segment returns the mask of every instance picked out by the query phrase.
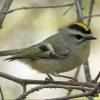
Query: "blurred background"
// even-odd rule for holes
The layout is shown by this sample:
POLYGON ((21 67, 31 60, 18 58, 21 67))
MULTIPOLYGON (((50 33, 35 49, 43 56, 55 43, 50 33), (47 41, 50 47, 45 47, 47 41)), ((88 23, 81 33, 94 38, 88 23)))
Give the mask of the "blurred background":
MULTIPOLYGON (((7 14, 3 24, 3 28, 0 31, 0 50, 4 50, 11 49, 28 47, 32 45, 34 45, 40 42, 51 35, 56 33, 58 29, 64 26, 76 21, 77 16, 76 15, 76 10, 74 5, 73 7, 69 12, 64 15, 64 13, 69 7, 62 8, 48 9, 38 9, 22 10, 16 11, 12 13, 7 14)), ((30 68, 29 66, 22 63, 18 61, 9 62, 5 61, 2 61, 6 58, 2 57, 0 59, 0 72, 8 73, 9 74, 20 78, 29 79, 45 79, 46 75, 40 73, 35 70, 30 68)), ((89 56, 89 61, 92 79, 94 79, 100 70, 100 63, 99 59, 100 55, 100 27, 100 17, 93 17, 91 23, 91 29, 94 36, 97 37, 97 40, 92 42, 91 51, 90 58, 89 56)), ((64 4, 73 3, 74 0, 14 0, 10 8, 11 9, 22 7, 27 6, 25 7, 31 6, 35 6, 54 5, 59 5, 64 4)), ((22 92, 22 90, 21 86, 11 81, 5 80, 7 79, 0 78, 0 85, 2 89, 4 94, 5 100, 17 98, 22 92)), ((65 96, 67 92, 66 90, 60 89, 44 89, 40 91, 31 94, 26 98, 31 99, 38 99, 36 98, 44 99, 48 97, 58 97, 65 96)), ((88 7, 89 9, 90 0, 83 0, 84 13, 84 17, 88 15, 88 7)), ((100 14, 100 0, 95 0, 95 5, 94 9, 93 14, 100 14)), ((78 78, 79 81, 85 81, 83 66, 82 65, 78 78)), ((76 69, 73 70, 69 72, 63 73, 63 75, 71 76, 75 76, 74 75, 76 69)), ((1 9, 5 0, 0 0, 0 9, 1 9)), ((53 78, 56 80, 64 80, 66 79, 60 78, 53 78)), ((34 86, 28 86, 27 88, 29 89, 34 86)), ((96 100, 100 100, 100 98, 96 98, 96 100)), ((85 22, 87 22, 87 19, 85 19, 85 22)), ((74 99, 77 100, 82 100, 80 99, 74 99)), ((86 98, 83 99, 86 100, 86 98)))

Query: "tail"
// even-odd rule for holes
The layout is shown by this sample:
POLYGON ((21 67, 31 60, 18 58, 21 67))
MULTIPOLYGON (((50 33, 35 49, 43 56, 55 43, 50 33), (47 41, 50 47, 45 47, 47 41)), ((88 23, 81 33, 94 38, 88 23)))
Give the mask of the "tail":
POLYGON ((17 49, 7 50, 0 51, 0 56, 4 56, 13 55, 17 53, 17 54, 23 51, 25 48, 21 49, 17 49))

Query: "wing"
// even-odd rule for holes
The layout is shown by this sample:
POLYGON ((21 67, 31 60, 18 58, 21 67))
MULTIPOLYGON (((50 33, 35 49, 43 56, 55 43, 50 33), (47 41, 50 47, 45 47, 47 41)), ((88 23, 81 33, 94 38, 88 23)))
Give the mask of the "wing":
POLYGON ((38 58, 47 59, 61 59, 66 58, 69 54, 69 52, 68 51, 57 53, 55 52, 51 44, 47 43, 42 43, 44 44, 41 44, 35 47, 34 46, 32 47, 27 48, 24 50, 16 54, 13 54, 13 56, 6 59, 4 60, 14 61, 12 60, 23 59, 27 58, 36 59, 40 59, 38 58))
POLYGON ((13 60, 19 59, 30 58, 34 59, 41 58, 49 58, 50 56, 50 54, 54 54, 53 47, 48 43, 42 43, 35 46, 33 46, 26 48, 22 49, 18 49, 10 50, 0 51, 0 56, 5 56, 10 55, 12 56, 4 60, 14 61, 13 60))

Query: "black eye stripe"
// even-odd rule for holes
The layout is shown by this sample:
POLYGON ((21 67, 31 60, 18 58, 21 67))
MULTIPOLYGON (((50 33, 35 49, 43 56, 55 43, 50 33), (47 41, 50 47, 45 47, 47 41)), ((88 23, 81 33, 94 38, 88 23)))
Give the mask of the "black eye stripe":
POLYGON ((84 38, 84 37, 80 35, 76 35, 73 37, 75 37, 79 40, 84 38))
POLYGON ((85 37, 79 34, 71 34, 71 36, 79 40, 81 39, 85 39, 83 38, 85 37))
POLYGON ((91 30, 89 29, 90 30, 86 30, 82 27, 76 24, 71 24, 73 25, 69 25, 68 28, 78 30, 76 31, 80 31, 86 34, 91 34, 91 30))

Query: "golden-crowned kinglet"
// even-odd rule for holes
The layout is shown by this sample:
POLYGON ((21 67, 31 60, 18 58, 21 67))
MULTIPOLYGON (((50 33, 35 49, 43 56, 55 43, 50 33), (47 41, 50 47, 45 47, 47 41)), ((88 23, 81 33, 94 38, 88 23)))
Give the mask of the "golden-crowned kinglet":
POLYGON ((7 60, 11 60, 9 61, 15 60, 19 60, 23 62, 24 62, 32 67, 32 68, 37 70, 43 73, 50 74, 50 73, 52 74, 56 72, 57 73, 65 72, 73 69, 79 66, 85 62, 88 58, 90 51, 90 40, 96 39, 96 38, 92 36, 90 28, 83 23, 74 23, 70 25, 59 30, 59 32, 54 35, 51 36, 45 40, 40 43, 33 46, 27 48, 17 49, 10 50, 0 51, 0 56, 4 56, 11 55, 13 56, 6 59, 7 60))

